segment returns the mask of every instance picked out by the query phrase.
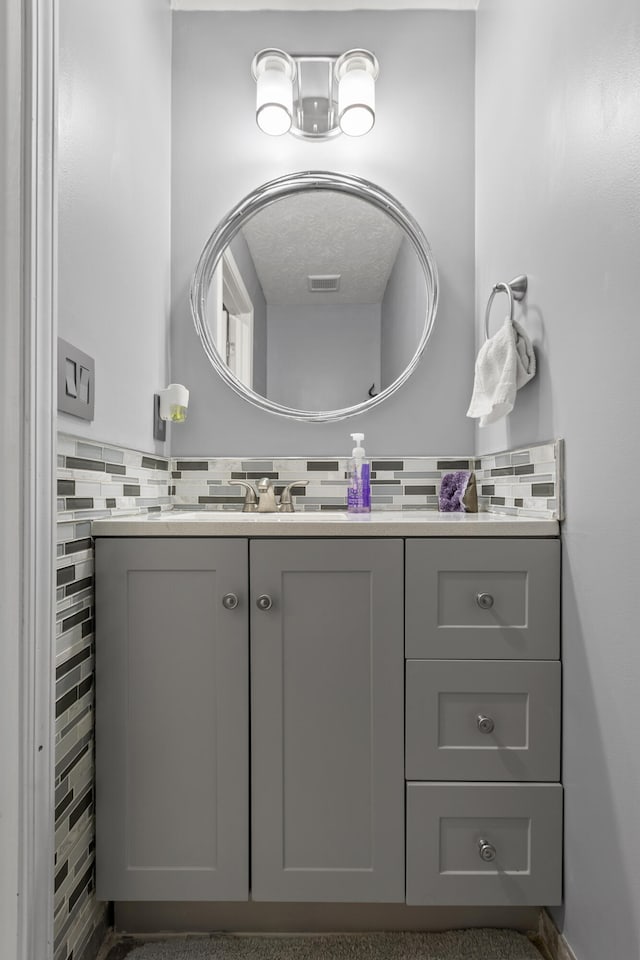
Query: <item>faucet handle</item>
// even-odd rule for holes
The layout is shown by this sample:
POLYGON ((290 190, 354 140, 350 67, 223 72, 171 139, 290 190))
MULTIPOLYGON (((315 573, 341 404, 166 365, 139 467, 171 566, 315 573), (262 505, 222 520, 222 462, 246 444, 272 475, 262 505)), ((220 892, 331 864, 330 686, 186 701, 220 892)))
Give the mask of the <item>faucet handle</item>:
POLYGON ((308 480, 298 480, 290 483, 283 489, 280 499, 279 512, 289 513, 294 512, 294 505, 291 493, 292 488, 298 487, 307 486, 309 482, 308 480))
POLYGON ((244 480, 233 479, 229 481, 230 485, 238 485, 242 487, 246 490, 243 508, 243 512, 255 512, 257 509, 257 502, 256 493, 252 485, 244 480))

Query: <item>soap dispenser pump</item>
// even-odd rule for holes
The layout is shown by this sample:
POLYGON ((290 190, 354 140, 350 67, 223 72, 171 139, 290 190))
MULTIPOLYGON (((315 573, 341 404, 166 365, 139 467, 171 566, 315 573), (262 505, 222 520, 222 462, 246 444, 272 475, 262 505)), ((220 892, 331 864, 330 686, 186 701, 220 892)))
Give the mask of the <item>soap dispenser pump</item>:
POLYGON ((369 513, 371 509, 370 463, 365 457, 365 451, 362 443, 364 439, 364 433, 354 433, 350 435, 355 443, 352 453, 352 458, 349 463, 349 485, 347 493, 347 509, 349 513, 369 513))

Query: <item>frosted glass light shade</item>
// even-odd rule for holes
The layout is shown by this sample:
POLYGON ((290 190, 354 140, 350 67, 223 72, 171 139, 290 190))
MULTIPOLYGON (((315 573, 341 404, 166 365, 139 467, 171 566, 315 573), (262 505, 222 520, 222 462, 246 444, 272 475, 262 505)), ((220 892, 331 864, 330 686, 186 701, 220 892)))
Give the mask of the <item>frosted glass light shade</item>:
POLYGON ((343 55, 336 64, 336 74, 338 81, 338 119, 342 132, 351 136, 361 136, 370 131, 375 121, 375 82, 378 72, 378 65, 375 57, 367 51, 353 50, 343 55))
POLYGON ((251 68, 256 82, 256 122, 264 133, 277 136, 287 133, 291 127, 293 112, 293 81, 295 74, 295 63, 285 52, 276 50, 266 50, 257 55, 251 68))

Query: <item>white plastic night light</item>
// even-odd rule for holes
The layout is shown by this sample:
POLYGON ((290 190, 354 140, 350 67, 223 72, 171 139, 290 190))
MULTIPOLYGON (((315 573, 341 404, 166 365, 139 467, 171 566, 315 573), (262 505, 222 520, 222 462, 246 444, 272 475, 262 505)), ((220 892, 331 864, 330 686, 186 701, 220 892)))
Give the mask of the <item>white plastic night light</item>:
POLYGON ((363 50, 350 50, 341 56, 336 63, 336 76, 338 83, 338 120, 342 132, 350 136, 360 136, 369 132, 375 123, 375 83, 379 70, 377 59, 370 52, 363 50))
POLYGON ((159 392, 160 400, 160 406, 159 415, 162 420, 176 422, 183 422, 186 418, 186 413, 189 401, 189 390, 181 384, 170 384, 166 389, 159 392))
POLYGON ((256 122, 263 132, 270 135, 281 135, 290 131, 293 115, 293 83, 296 72, 295 61, 283 51, 276 49, 266 49, 257 54, 252 63, 252 74, 256 82, 256 122))

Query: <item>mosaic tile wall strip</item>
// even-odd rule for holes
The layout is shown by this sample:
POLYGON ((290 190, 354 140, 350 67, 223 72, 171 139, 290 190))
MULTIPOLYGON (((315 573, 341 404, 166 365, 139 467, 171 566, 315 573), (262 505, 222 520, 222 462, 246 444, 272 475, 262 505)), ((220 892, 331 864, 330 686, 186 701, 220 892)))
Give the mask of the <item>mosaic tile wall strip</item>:
MULTIPOLYGON (((233 480, 247 480, 254 483, 262 477, 270 477, 278 495, 285 486, 298 479, 308 480, 308 486, 292 490, 295 509, 305 511, 345 510, 346 506, 348 458, 322 459, 293 458, 261 459, 233 459, 177 458, 172 461, 171 481, 175 510, 237 510, 244 501, 244 489, 233 485, 233 480)), ((440 484, 444 473, 461 469, 473 469, 474 461, 467 458, 412 457, 403 459, 373 458, 371 462, 372 510, 437 510, 440 484)))
POLYGON ((96 901, 93 894, 94 840, 93 811, 94 792, 93 725, 94 603, 91 519, 113 515, 170 509, 169 460, 113 446, 101 446, 59 434, 58 441, 56 597, 56 704, 54 960, 81 960, 95 956, 95 947, 106 927, 106 905, 96 901))
MULTIPOLYGON (((552 519, 562 518, 561 460, 563 451, 562 441, 558 440, 521 449, 479 457, 450 457, 372 458, 372 510, 437 510, 441 478, 447 472, 464 469, 474 470, 478 481, 479 508, 484 511, 552 519)), ((238 510, 244 501, 244 490, 233 484, 234 480, 256 481, 264 476, 271 478, 277 493, 297 478, 308 480, 308 486, 293 491, 294 509, 306 511, 344 510, 346 505, 347 470, 348 458, 310 460, 305 458, 251 459, 217 458, 177 458, 171 460, 171 489, 175 510, 238 510)))
POLYGON ((479 509, 495 513, 564 520, 563 481, 564 443, 559 439, 546 443, 533 445, 500 453, 483 456, 476 460, 476 474, 479 498, 479 509))

